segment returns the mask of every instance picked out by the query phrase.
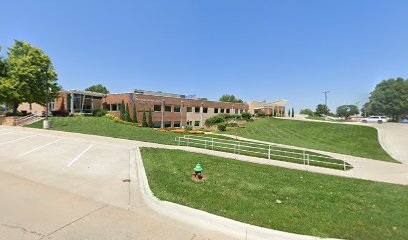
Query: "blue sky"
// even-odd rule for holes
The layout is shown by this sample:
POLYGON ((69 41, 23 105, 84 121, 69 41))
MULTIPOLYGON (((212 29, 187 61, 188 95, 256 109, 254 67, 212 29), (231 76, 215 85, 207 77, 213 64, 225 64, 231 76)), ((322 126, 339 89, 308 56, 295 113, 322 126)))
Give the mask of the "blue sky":
POLYGON ((66 89, 83 89, 93 84, 102 83, 112 92, 127 92, 136 88, 186 94, 193 94, 215 100, 225 93, 233 94, 245 100, 266 100, 289 99, 291 108, 314 108, 316 104, 324 102, 323 90, 329 90, 329 106, 333 111, 337 105, 366 101, 374 86, 381 80, 400 76, 408 79, 408 1, 367 1, 351 0, 300 1, 283 0, 225 1, 221 0, 149 1, 1 1, 0 44, 3 48, 2 56, 15 39, 26 41, 42 49, 51 57, 58 72, 60 84, 66 89))

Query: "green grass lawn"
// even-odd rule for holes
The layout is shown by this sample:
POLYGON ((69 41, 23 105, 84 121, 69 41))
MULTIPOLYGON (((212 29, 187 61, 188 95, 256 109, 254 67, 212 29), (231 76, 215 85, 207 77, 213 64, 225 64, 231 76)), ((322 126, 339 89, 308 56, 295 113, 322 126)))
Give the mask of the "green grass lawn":
POLYGON ((240 128, 227 131, 226 133, 253 139, 308 148, 358 156, 392 162, 397 162, 383 150, 378 141, 377 130, 371 127, 363 126, 317 122, 289 120, 270 118, 262 118, 246 124, 244 128, 240 128))
MULTIPOLYGON (((90 117, 78 116, 76 117, 57 117, 51 118, 52 130, 81 133, 127 139, 165 144, 174 145, 176 136, 180 136, 183 134, 177 133, 161 133, 155 129, 138 127, 117 123, 110 119, 103 117, 90 117)), ((40 121, 27 126, 27 127, 42 128, 42 121, 40 121)))
POLYGON ((212 156, 175 150, 170 150, 143 148, 141 152, 151 190, 159 199, 177 203, 236 220, 272 229, 323 237, 331 237, 351 239, 408 239, 408 187, 404 186, 318 174, 244 162, 212 156), (191 180, 192 170, 197 162, 201 163, 204 169, 203 174, 207 179, 203 182, 197 183, 191 180), (280 204, 275 202, 280 199, 280 204))

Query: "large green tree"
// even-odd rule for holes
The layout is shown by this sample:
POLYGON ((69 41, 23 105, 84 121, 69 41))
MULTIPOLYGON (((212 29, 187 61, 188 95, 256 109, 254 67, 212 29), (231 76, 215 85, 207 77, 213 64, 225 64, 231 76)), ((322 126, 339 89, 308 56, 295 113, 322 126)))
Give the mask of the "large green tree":
POLYGON ((236 98, 234 95, 225 94, 221 96, 219 100, 219 101, 226 102, 241 103, 243 103, 243 100, 241 99, 236 98))
POLYGON ((49 99, 57 97, 61 88, 57 84, 57 74, 51 61, 50 57, 45 54, 42 50, 25 42, 19 41, 16 40, 13 46, 8 49, 7 58, 4 60, 3 75, 0 82, 0 102, 4 102, 12 107, 14 113, 16 113, 19 104, 23 102, 34 103, 45 105, 46 101, 46 93, 48 88, 48 95, 49 99))
POLYGON ((377 85, 374 90, 370 95, 369 104, 365 105, 366 109, 371 111, 372 114, 385 115, 391 117, 394 121, 398 121, 401 116, 408 114, 408 79, 399 78, 393 79, 384 80, 377 85))
POLYGON ((318 104, 316 108, 315 114, 319 116, 328 116, 330 113, 330 111, 328 107, 324 104, 318 104))
POLYGON ((101 84, 96 84, 98 85, 93 85, 85 89, 85 91, 97 92, 98 93, 109 94, 110 92, 106 87, 101 84))
POLYGON ((354 115, 359 114, 359 110, 357 106, 355 105, 342 105, 338 107, 337 106, 336 113, 337 115, 343 117, 348 118, 350 116, 354 115))

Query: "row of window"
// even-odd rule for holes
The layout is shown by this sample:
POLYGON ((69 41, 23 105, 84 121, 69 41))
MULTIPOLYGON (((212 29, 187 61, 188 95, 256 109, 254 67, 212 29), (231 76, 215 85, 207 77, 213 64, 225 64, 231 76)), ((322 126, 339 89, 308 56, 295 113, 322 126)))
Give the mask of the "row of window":
MULTIPOLYGON (((172 122, 170 121, 164 121, 164 128, 171 128, 171 127, 177 128, 181 127, 180 121, 175 121, 173 122, 173 126, 172 126, 172 122)), ((152 123, 155 128, 161 128, 161 121, 156 121, 152 123)))
MULTIPOLYGON (((218 108, 214 108, 214 113, 226 113, 228 114, 233 113, 237 114, 241 114, 245 111, 243 109, 230 109, 218 108), (230 111, 234 110, 234 112, 230 111)), ((164 107, 164 111, 167 112, 180 112, 181 110, 181 106, 179 105, 172 105, 174 106, 169 105, 165 105, 164 107)), ((120 108, 121 104, 107 104, 105 109, 112 111, 120 111, 120 108)), ((187 112, 191 112, 200 113, 201 108, 199 107, 187 107, 187 112)), ((153 110, 155 112, 161 112, 162 106, 160 105, 154 105, 153 110)), ((203 113, 208 113, 208 109, 207 107, 203 107, 203 113)))

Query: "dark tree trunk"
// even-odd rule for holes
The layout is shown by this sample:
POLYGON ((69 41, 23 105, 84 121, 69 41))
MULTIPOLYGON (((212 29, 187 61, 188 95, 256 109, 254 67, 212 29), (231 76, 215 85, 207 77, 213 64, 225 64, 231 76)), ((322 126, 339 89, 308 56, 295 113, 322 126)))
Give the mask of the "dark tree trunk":
POLYGON ((12 106, 13 110, 13 115, 16 115, 17 114, 17 110, 19 105, 17 102, 13 102, 12 106))

